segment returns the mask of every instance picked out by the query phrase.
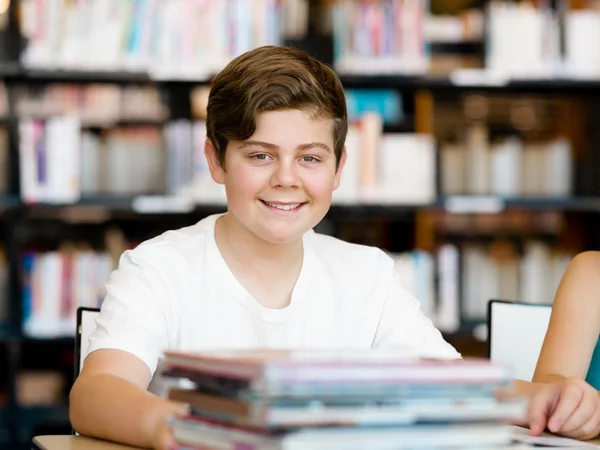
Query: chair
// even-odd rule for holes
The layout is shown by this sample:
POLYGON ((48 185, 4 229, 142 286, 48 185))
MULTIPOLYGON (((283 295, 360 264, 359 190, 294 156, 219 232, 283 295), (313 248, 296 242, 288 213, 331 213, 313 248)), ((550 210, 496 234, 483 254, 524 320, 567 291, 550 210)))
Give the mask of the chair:
MULTIPOLYGON (((77 312, 76 326, 75 349, 74 382, 80 374, 89 346, 89 338, 96 328, 96 318, 100 312, 100 308, 82 307, 78 307, 77 312)), ((77 435, 74 429, 72 429, 72 434, 77 435)))
MULTIPOLYGON (((551 305, 515 302, 493 299, 488 302, 487 323, 488 328, 487 355, 490 360, 505 365, 511 369, 513 378, 528 381, 532 380, 535 369, 549 323, 552 309, 551 305)), ((597 389, 600 389, 600 339, 591 358, 586 381, 597 389)))
POLYGON ((529 381, 532 379, 548 326, 551 313, 551 305, 514 302, 499 300, 490 300, 488 304, 487 322, 488 330, 487 351, 489 360, 505 365, 511 369, 513 378, 529 381))
POLYGON ((89 338, 96 328, 96 318, 100 312, 100 308, 82 307, 77 308, 77 323, 75 345, 75 368, 74 379, 76 379, 80 373, 89 347, 89 338))

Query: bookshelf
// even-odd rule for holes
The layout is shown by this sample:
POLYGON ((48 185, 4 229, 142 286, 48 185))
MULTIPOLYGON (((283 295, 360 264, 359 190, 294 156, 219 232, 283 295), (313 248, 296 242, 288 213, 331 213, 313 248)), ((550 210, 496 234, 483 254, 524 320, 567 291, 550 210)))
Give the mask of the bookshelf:
MULTIPOLYGON (((407 70, 396 59, 384 68, 386 72, 359 73, 352 61, 338 71, 346 89, 358 96, 363 90, 388 90, 386 99, 395 98, 394 110, 388 118, 353 123, 354 138, 360 140, 362 126, 378 127, 386 143, 372 142, 375 158, 390 154, 388 172, 377 171, 377 195, 365 195, 355 178, 333 206, 318 230, 350 241, 380 246, 397 258, 406 285, 411 287, 451 342, 465 355, 485 353, 485 331, 482 327, 481 302, 466 307, 451 298, 487 299, 491 291, 467 289, 477 272, 465 275, 465 266, 486 268, 480 278, 514 277, 524 259, 534 269, 551 261, 553 274, 534 272, 531 278, 555 281, 570 254, 586 249, 600 249, 600 152, 600 76, 568 76, 564 73, 529 74, 521 79, 486 70, 489 47, 485 1, 431 2, 432 24, 417 22, 416 36, 429 36, 430 44, 413 48, 420 59, 407 70), (572 181, 562 195, 546 191, 521 196, 513 185, 508 191, 487 189, 444 192, 442 146, 457 138, 449 132, 474 124, 464 113, 464 100, 470 96, 484 97, 501 118, 480 120, 489 131, 488 149, 507 136, 521 136, 525 145, 536 139, 546 142, 560 133, 571 145, 572 181), (534 135, 505 125, 510 103, 524 100, 535 103, 556 101, 556 113, 548 118, 547 133, 534 135), (424 175, 408 187, 397 181, 418 163, 424 175), (456 23, 471 23, 469 34, 456 23), (440 307, 442 287, 448 300, 440 307), (429 281, 419 286, 417 274, 429 281), (457 11, 469 18, 456 20, 457 11), (392 153, 402 147, 403 157, 392 153), (422 134, 434 138, 423 142, 422 134), (410 150, 419 145, 419 154, 410 150)), ((74 102, 73 98, 84 98, 98 86, 114 101, 105 107, 113 114, 75 124, 63 136, 86 137, 89 149, 112 142, 115 149, 153 146, 158 159, 170 150, 161 143, 170 128, 173 141, 188 143, 177 148, 179 158, 193 158, 193 132, 201 122, 202 88, 209 84, 212 70, 238 51, 268 42, 283 43, 303 48, 336 68, 336 32, 330 21, 332 1, 292 0, 281 1, 282 35, 239 11, 234 25, 241 30, 268 30, 262 34, 242 33, 237 48, 202 47, 206 35, 201 32, 185 36, 195 45, 185 50, 215 56, 213 68, 177 53, 177 59, 167 61, 168 45, 152 58, 150 51, 103 54, 106 62, 101 68, 80 51, 71 54, 61 47, 54 61, 43 54, 44 40, 55 36, 35 34, 35 1, 12 1, 10 11, 0 14, 0 70, 6 110, 0 117, 0 130, 5 130, 5 143, 0 145, 0 157, 7 156, 0 169, 7 186, 0 192, 0 240, 4 251, 0 271, 3 276, 0 319, 0 449, 26 445, 34 432, 68 432, 67 393, 71 380, 73 339, 68 330, 29 335, 25 331, 23 255, 46 256, 62 251, 116 257, 124 249, 168 229, 182 227, 225 209, 217 191, 208 195, 201 167, 191 174, 181 170, 180 159, 170 159, 175 175, 159 184, 124 185, 110 191, 111 165, 104 169, 108 178, 92 183, 79 167, 79 191, 36 191, 28 198, 23 189, 23 123, 27 118, 45 125, 48 120, 74 107, 92 110, 97 98, 90 94, 90 103, 74 102), (152 117, 123 113, 117 96, 146 89, 160 114, 152 117), (50 383, 57 392, 54 403, 19 405, 16 393, 22 383, 50 383), (48 373, 47 379, 22 378, 36 373, 48 373), (158 68, 169 64, 179 69, 168 73, 158 68), (37 51, 28 53, 30 40, 36 39, 37 51), (2 14, 11 16, 3 29, 2 14), (18 7, 26 23, 20 26, 18 7)), ((509 295, 541 295, 538 285, 513 284, 509 295)), ((167 27, 176 27, 185 2, 173 1, 167 27)), ((396 0, 397 5, 419 9, 422 0, 396 0)), ((144 0, 138 4, 158 6, 158 0, 144 0)), ((51 270, 60 271, 58 263, 50 261, 51 270)), ((137 2, 121 0, 125 9, 137 2)), ((354 146, 355 158, 360 157, 360 145, 354 146)), ((578 61, 586 54, 570 53, 578 61)), ((526 20, 539 20, 532 11, 526 20)), ((265 8, 277 2, 262 0, 265 8)), ((140 34, 148 32, 140 21, 140 34)), ((378 168, 381 159, 370 161, 378 168)), ((560 62, 560 53, 551 57, 560 62)))

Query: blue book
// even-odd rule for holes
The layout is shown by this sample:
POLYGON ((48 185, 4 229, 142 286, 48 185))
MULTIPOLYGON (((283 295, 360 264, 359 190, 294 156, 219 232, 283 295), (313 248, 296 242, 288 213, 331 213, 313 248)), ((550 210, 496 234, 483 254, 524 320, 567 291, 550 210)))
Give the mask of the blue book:
POLYGON ((382 118, 384 125, 390 125, 397 124, 403 120, 402 101, 402 97, 396 90, 390 89, 345 89, 349 120, 352 121, 358 120, 363 115, 368 112, 373 112, 379 114, 382 118))

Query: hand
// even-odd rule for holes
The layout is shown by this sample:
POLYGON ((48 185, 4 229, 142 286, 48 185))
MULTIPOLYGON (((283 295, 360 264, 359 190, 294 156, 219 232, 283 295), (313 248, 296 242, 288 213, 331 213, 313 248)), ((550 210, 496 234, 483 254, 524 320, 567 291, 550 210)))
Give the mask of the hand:
POLYGON ((153 428, 153 434, 152 441, 154 450, 177 450, 179 447, 172 433, 171 426, 171 420, 176 417, 183 417, 189 414, 189 408, 185 405, 177 404, 174 408, 159 416, 157 422, 153 428))
POLYGON ((600 393, 582 379, 572 377, 559 382, 549 383, 541 383, 534 394, 530 403, 528 414, 531 435, 539 435, 547 428, 553 433, 581 440, 596 438, 600 433, 600 393))

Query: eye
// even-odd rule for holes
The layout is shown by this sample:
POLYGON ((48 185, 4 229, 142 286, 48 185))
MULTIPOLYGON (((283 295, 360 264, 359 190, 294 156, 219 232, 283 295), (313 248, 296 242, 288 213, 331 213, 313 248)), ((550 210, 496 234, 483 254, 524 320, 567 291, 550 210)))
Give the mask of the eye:
POLYGON ((301 158, 303 162, 310 163, 318 162, 318 159, 313 156, 306 155, 308 156, 304 156, 301 158))
POLYGON ((253 155, 252 158, 259 161, 266 161, 268 159, 268 155, 266 154, 255 154, 257 155, 253 155))

